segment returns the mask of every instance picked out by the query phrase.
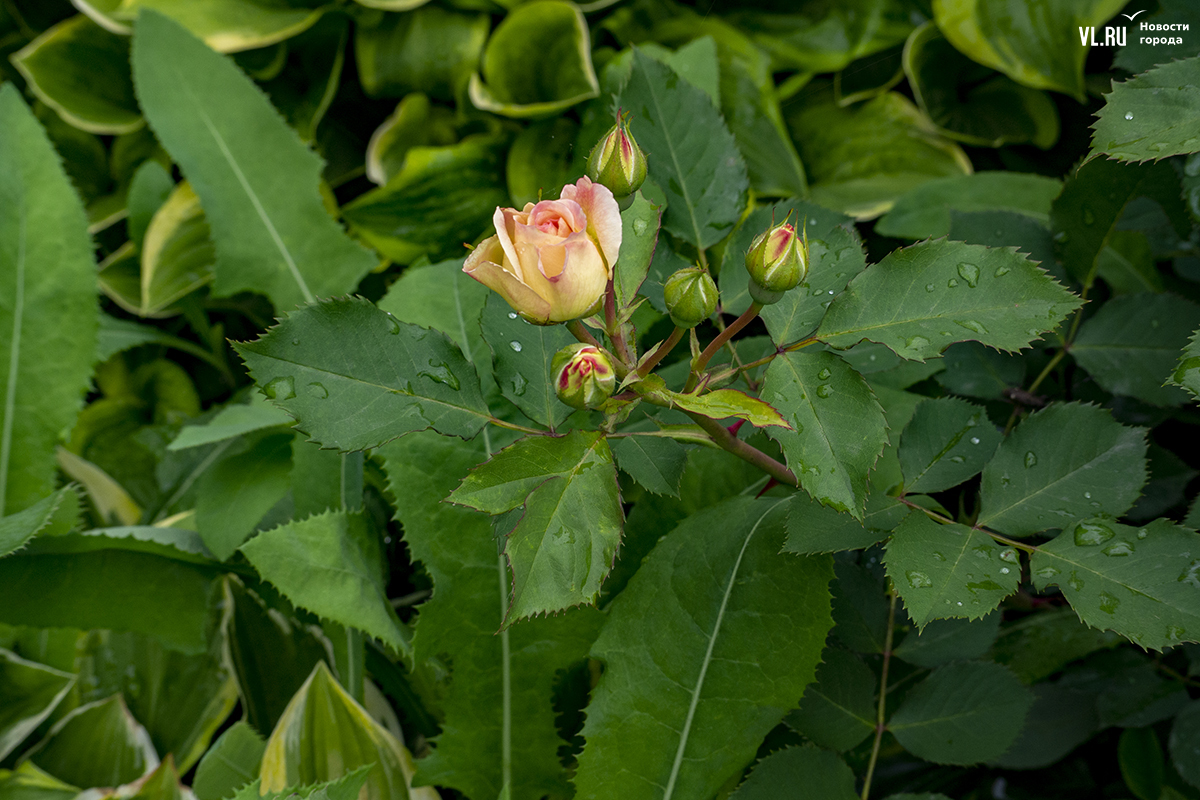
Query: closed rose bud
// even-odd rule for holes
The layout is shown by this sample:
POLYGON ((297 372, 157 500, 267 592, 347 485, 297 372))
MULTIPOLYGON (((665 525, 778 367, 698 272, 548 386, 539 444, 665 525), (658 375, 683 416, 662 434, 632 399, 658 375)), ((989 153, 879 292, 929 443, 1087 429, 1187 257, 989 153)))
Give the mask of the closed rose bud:
POLYGON ((587 175, 594 181, 608 187, 618 199, 631 194, 642 185, 647 175, 646 159, 629 130, 627 116, 620 115, 616 124, 592 149, 587 162, 587 175))
POLYGON ((593 345, 578 343, 564 348, 557 352, 552 361, 552 371, 557 396, 566 405, 576 408, 596 408, 613 394, 616 383, 616 375, 611 362, 605 353, 593 345))
POLYGON ((693 328, 712 315, 715 311, 718 299, 718 291, 714 281, 706 269, 699 267, 680 269, 671 275, 664 284, 664 296, 668 312, 673 323, 680 328, 693 328))
POLYGON ((808 269, 808 251, 806 238, 802 242, 793 225, 786 223, 770 228, 756 237, 746 255, 745 264, 750 276, 749 291, 754 300, 764 305, 778 302, 785 292, 805 281, 808 269))

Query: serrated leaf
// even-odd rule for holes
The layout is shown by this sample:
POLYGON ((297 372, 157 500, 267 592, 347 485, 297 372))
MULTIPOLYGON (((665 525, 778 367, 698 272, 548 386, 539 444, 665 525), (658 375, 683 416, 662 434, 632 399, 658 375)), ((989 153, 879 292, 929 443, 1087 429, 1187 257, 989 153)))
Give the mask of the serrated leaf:
POLYGON ((445 435, 474 436, 483 426, 488 415, 473 366, 444 334, 401 322, 364 300, 352 298, 322 302, 294 312, 258 340, 235 345, 264 393, 298 420, 298 427, 323 446, 346 451, 372 448, 408 432, 432 428, 445 435), (345 341, 357 342, 354 348, 344 346, 345 341))
POLYGON ((947 618, 980 619, 995 609, 1001 600, 1017 590, 1021 573, 1019 559, 1014 549, 1002 547, 985 534, 957 523, 940 524, 919 511, 914 511, 897 528, 888 545, 884 560, 888 574, 901 597, 910 616, 920 629, 934 619, 947 618))
POLYGON ((1050 766, 1061 759, 1076 747, 1089 739, 1099 730, 1100 724, 1096 710, 1094 694, 1049 682, 1043 682, 1031 687, 1034 695, 1034 701, 1022 732, 1006 752, 992 763, 1007 769, 1033 769, 1050 766))
POLYGON ((1175 372, 1171 375, 1170 382, 1187 390, 1192 394, 1193 398, 1200 399, 1200 330, 1193 333, 1179 358, 1175 372))
POLYGON ((748 185, 746 168, 732 136, 711 99, 704 91, 684 81, 671 69, 635 48, 632 75, 621 92, 618 104, 632 114, 630 128, 640 147, 651 155, 647 160, 649 176, 665 193, 667 205, 662 224, 667 231, 699 247, 706 248, 721 240, 739 219, 748 185))
POLYGON ((986 655, 995 640, 999 630, 1002 614, 989 614, 980 620, 970 620, 959 618, 934 619, 920 631, 907 634, 894 652, 895 657, 922 667, 931 668, 953 661, 976 659, 986 655))
POLYGON ((245 451, 226 456, 203 473, 197 482, 195 525, 208 549, 222 562, 232 556, 270 510, 281 500, 291 487, 293 433, 266 435, 245 451))
POLYGON ((909 512, 896 498, 869 496, 862 520, 823 505, 800 491, 792 496, 788 507, 787 540, 782 551, 801 554, 814 553, 826 553, 867 548, 886 538, 890 530, 909 512))
POLYGON ((146 731, 131 715, 119 693, 106 699, 78 706, 56 723, 41 742, 24 756, 36 766, 59 779, 76 786, 117 786, 134 781, 157 767, 159 761, 146 731))
POLYGON ((594 601, 611 566, 620 540, 623 522, 615 465, 605 437, 597 432, 573 431, 562 438, 528 437, 497 453, 490 461, 475 468, 447 500, 498 516, 524 505, 524 514, 508 534, 504 549, 513 573, 514 585, 506 624, 530 616, 594 601))
POLYGON ((239 549, 263 577, 294 603, 336 623, 363 631, 402 653, 410 649, 408 632, 403 628, 385 594, 378 573, 368 561, 364 546, 368 523, 361 514, 331 511, 262 532, 239 549))
POLYGON ((203 205, 218 253, 213 291, 222 296, 245 290, 264 292, 281 312, 298 304, 350 291, 376 263, 366 250, 349 239, 326 211, 319 192, 321 161, 284 122, 261 91, 227 58, 213 52, 178 23, 157 12, 146 10, 139 17, 131 55, 138 98, 151 128, 182 169, 203 205))
POLYGON ((1182 710, 1174 721, 1168 742, 1173 765, 1182 777, 1192 786, 1200 789, 1200 766, 1194 759, 1195 750, 1200 747, 1200 702, 1193 701, 1182 710))
POLYGON ((613 604, 591 655, 605 662, 605 670, 589 704, 583 732, 586 742, 574 781, 580 800, 613 798, 669 800, 710 796, 751 760, 764 735, 782 719, 783 710, 795 704, 812 678, 831 622, 826 585, 832 572, 828 558, 779 555, 784 533, 783 505, 778 499, 737 498, 696 513, 660 541, 613 604), (736 729, 729 728, 728 719, 739 719, 736 729))
POLYGON ((1054 527, 1060 527, 1079 518, 1102 514, 1121 515, 1134 504, 1147 477, 1145 430, 1125 427, 1114 421, 1108 411, 1088 404, 1054 404, 1024 420, 1001 444, 991 462, 983 469, 978 526, 995 529, 1010 536, 1025 536, 1054 527))
POLYGON ((929 181, 901 196, 890 211, 877 222, 876 230, 883 235, 913 239, 935 238, 949 234, 953 212, 1008 211, 1023 215, 1044 223, 1049 221, 1052 202, 1062 189, 1061 181, 1034 174, 1008 171, 986 171, 968 175, 956 176, 929 181))
POLYGON ((1031 560, 1031 571, 1038 589, 1056 583, 1084 622, 1100 630, 1112 630, 1148 649, 1160 650, 1185 641, 1200 641, 1200 560, 1193 555, 1200 552, 1200 535, 1162 518, 1140 529, 1097 518, 1078 522, 1035 551, 1031 560))
POLYGON ((782 347, 797 341, 817 327, 835 297, 843 291, 848 283, 866 268, 866 259, 861 240, 854 230, 835 225, 822 238, 809 240, 810 263, 808 276, 804 283, 787 292, 779 302, 764 307, 760 314, 775 344, 782 347))
MULTIPOLYGON (((1066 282, 1066 273, 1057 262, 1053 238, 1046 217, 1036 219, 1032 216, 1007 210, 963 211, 951 209, 950 214, 950 229, 948 237, 953 240, 995 248, 1004 247, 1013 247, 1041 266, 1053 277, 1060 282, 1066 282)), ((1109 248, 1104 253, 1111 254, 1113 250, 1109 248)))
POLYGON ((809 746, 801 747, 792 746, 772 753, 757 763, 747 779, 731 796, 731 800, 779 800, 786 797, 809 797, 824 800, 854 800, 859 797, 855 790, 855 777, 849 767, 835 754, 809 746))
POLYGON ((835 624, 832 635, 847 647, 857 652, 869 654, 878 654, 883 652, 886 641, 887 622, 890 615, 882 577, 877 578, 864 567, 838 559, 834 564, 836 578, 831 585, 833 600, 832 614, 835 624))
POLYGON ((663 209, 647 200, 638 190, 629 206, 621 212, 622 234, 620 254, 614 267, 613 282, 617 307, 622 308, 633 303, 649 269, 657 244, 663 209))
POLYGON ((842 350, 864 339, 882 343, 906 359, 922 361, 939 354, 952 342, 974 340, 1002 350, 1018 350, 1054 327, 1081 304, 1079 300, 1012 248, 991 248, 937 239, 894 251, 850 282, 845 292, 834 300, 815 335, 822 341, 842 350))
POLYGON ((3 403, 0 407, 0 516, 27 508, 56 490, 56 471, 53 457, 61 432, 72 427, 89 384, 96 337, 98 310, 95 289, 95 267, 83 208, 64 171, 58 155, 13 85, 0 86, 0 186, 7 187, 0 195, 0 242, 8 243, 0 252, 0 285, 5 299, 0 308, 0 375, 3 403))
POLYGON ((876 730, 876 688, 880 684, 873 671, 854 654, 835 647, 825 649, 822 663, 817 669, 816 680, 806 688, 798 709, 791 712, 785 719, 787 725, 820 746, 843 752, 853 749, 876 730))
POLYGON ((512 752, 512 797, 531 797, 570 792, 557 752, 563 741, 556 732, 551 690, 559 672, 584 658, 603 617, 593 609, 577 609, 552 617, 530 619, 500 631, 508 606, 508 570, 493 538, 491 521, 482 514, 442 502, 470 468, 487 456, 481 442, 468 443, 420 432, 387 445, 381 450, 407 545, 433 578, 435 594, 419 607, 413 641, 415 663, 448 657, 452 672, 440 700, 444 716, 434 752, 420 761, 420 781, 453 787, 472 797, 498 797, 503 789, 502 753, 512 752), (503 709, 506 705, 519 711, 506 720, 503 709))
POLYGON ((181 450, 229 440, 243 435, 268 428, 291 424, 292 420, 284 411, 270 404, 259 393, 253 393, 246 403, 228 405, 202 424, 185 426, 166 448, 170 451, 181 450))
POLYGON ((767 434, 781 444, 789 467, 809 494, 824 504, 862 520, 867 490, 867 477, 887 442, 887 428, 882 410, 864 379, 834 353, 795 351, 774 358, 767 370, 762 395, 781 411, 791 430, 775 427, 767 429, 767 434))
POLYGON ((898 451, 898 455, 905 478, 905 492, 937 492, 956 486, 977 474, 991 458, 1002 439, 1001 434, 990 421, 984 409, 962 400, 943 398, 925 400, 917 406, 915 413, 903 432, 898 451))
POLYGON ((562 348, 577 341, 562 325, 540 326, 531 324, 512 311, 510 306, 496 293, 489 291, 478 323, 484 340, 492 351, 495 379, 502 393, 532 420, 553 429, 564 421, 575 409, 559 401, 554 388, 555 382, 551 369, 553 357, 562 348))
POLYGON ((1025 684, 1033 684, 1053 674, 1069 663, 1099 650, 1116 646, 1124 640, 1112 633, 1099 631, 1082 623, 1077 614, 1067 607, 1039 611, 1004 627, 993 647, 992 659, 1009 667, 1025 684))
POLYGON ((1186 393, 1172 386, 1163 386, 1171 377, 1180 351, 1187 345, 1190 333, 1200 324, 1200 306, 1176 295, 1144 293, 1114 297, 1106 302, 1095 315, 1082 324, 1070 348, 1070 354, 1102 387, 1111 393, 1135 397, 1148 403, 1163 406, 1183 405, 1188 399, 1186 393))
POLYGON ((1060 256, 1069 274, 1085 285, 1090 285, 1094 277, 1098 256, 1111 241, 1118 221, 1132 201, 1145 197, 1159 204, 1180 236, 1186 236, 1190 226, 1181 198, 1180 180, 1174 169, 1168 164, 1134 165, 1100 159, 1095 159, 1082 165, 1068 180, 1052 206, 1051 220, 1059 245, 1060 256))
POLYGON ((687 462, 687 451, 682 445, 670 438, 658 436, 634 436, 610 438, 609 443, 618 466, 647 490, 655 494, 679 497, 680 482, 687 462))
POLYGON ((73 488, 65 487, 23 510, 0 518, 0 558, 21 550, 26 544, 51 523, 58 508, 68 493, 74 493, 73 488))
POLYGON ((1017 738, 1034 699, 1031 693, 1006 667, 986 662, 959 662, 938 668, 926 679, 912 688, 888 723, 888 729, 911 754, 935 763, 965 765, 991 760, 1001 755, 1017 738))
POLYGON ((1012 387, 1020 387, 1024 381, 1026 370, 1025 362, 1019 357, 998 352, 976 342, 966 342, 950 346, 943 355, 945 370, 937 375, 935 379, 944 388, 956 394, 987 400, 994 400, 1002 398, 1004 391, 1012 387))
POLYGON ((266 745, 264 739, 245 721, 239 720, 224 732, 213 744, 199 763, 191 786, 198 800, 221 800, 234 794, 236 790, 256 780, 259 773, 262 756, 266 745))
POLYGON ((675 392, 664 388, 664 380, 657 375, 653 375, 633 385, 633 390, 641 393, 652 394, 677 408, 719 420, 732 417, 745 420, 757 427, 772 426, 786 428, 788 424, 780 411, 763 401, 739 390, 729 389, 718 389, 701 394, 675 392))
POLYGON ((1122 162, 1142 162, 1200 151, 1200 137, 1197 132, 1200 122, 1200 57, 1193 57, 1160 65, 1127 81, 1113 83, 1111 92, 1105 96, 1105 104, 1097 113, 1089 159, 1103 154, 1122 162))
POLYGON ((0 759, 6 758, 50 715, 75 684, 75 676, 46 665, 27 660, 8 650, 0 648, 0 685, 4 702, 0 707, 0 759))

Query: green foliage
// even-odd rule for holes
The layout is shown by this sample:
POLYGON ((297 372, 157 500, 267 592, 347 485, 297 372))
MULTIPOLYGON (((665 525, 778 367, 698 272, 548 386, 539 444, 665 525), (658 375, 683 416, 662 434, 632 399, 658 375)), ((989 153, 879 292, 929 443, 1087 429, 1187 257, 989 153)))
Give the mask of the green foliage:
POLYGON ((1097 114, 1092 155, 1105 155, 1123 162, 1158 161, 1173 155, 1188 154, 1200 151, 1200 139, 1188 121, 1200 106, 1200 92, 1195 83, 1200 74, 1200 58, 1190 58, 1159 66, 1128 81, 1115 84, 1103 107, 1097 114), (1171 93, 1171 98, 1165 101, 1159 97, 1164 90, 1171 93))
POLYGON ((904 431, 897 453, 905 478, 906 491, 936 492, 955 486, 975 475, 989 462, 1001 440, 999 433, 990 425, 983 409, 961 400, 948 398, 920 402, 904 431))
POLYGON ((835 754, 810 747, 791 747, 773 753, 757 763, 750 776, 732 796, 733 800, 763 800, 790 796, 799 790, 808 796, 827 798, 831 800, 852 800, 859 796, 854 790, 854 774, 835 754))
POLYGON ((1042 222, 1048 222, 1052 203, 1063 187, 1060 182, 1043 176, 1020 172, 990 171, 935 180, 925 183, 902 196, 891 210, 879 220, 875 230, 884 235, 912 239, 932 238, 949 234, 952 212, 1010 211, 1029 216, 1042 222))
POLYGON ((4 687, 5 705, 0 713, 0 758, 6 757, 10 753, 51 714, 74 684, 74 676, 48 666, 25 660, 7 650, 0 649, 0 684, 4 687))

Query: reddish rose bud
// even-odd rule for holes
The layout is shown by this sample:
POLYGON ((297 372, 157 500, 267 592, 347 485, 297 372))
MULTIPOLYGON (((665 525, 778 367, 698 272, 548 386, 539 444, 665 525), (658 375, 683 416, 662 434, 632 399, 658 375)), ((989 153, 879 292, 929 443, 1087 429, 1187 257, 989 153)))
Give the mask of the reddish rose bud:
POLYGON ((765 231, 755 239, 745 257, 745 263, 751 279, 749 287, 752 296, 758 303, 767 304, 777 302, 785 292, 805 281, 808 269, 808 249, 806 235, 803 242, 791 224, 784 222, 765 231))
POLYGON ((630 132, 627 115, 620 115, 616 124, 592 149, 587 162, 587 174, 592 180, 609 188, 615 197, 624 197, 633 193, 643 184, 647 174, 646 159, 630 132))
POLYGON ((556 353, 552 361, 552 371, 557 396, 564 403, 575 408, 595 408, 605 401, 613 393, 616 383, 616 375, 611 362, 605 353, 593 345, 578 343, 564 348, 556 353))

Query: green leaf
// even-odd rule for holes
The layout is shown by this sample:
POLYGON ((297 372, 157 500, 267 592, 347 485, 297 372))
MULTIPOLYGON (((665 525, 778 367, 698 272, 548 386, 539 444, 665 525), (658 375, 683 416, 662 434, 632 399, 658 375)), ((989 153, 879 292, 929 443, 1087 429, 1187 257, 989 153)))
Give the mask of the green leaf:
POLYGON ((983 470, 978 526, 993 528, 1011 536, 1024 536, 1063 525, 1080 518, 1100 514, 1121 515, 1134 504, 1147 477, 1145 430, 1125 427, 1114 421, 1108 411, 1094 406, 1075 403, 1051 405, 1028 418, 1002 442, 993 459, 983 470))
POLYGON ((211 51, 176 22, 149 10, 140 16, 132 56, 138 99, 154 132, 181 167, 203 205, 218 254, 213 291, 222 296, 245 290, 264 292, 280 312, 316 298, 349 292, 376 263, 363 248, 349 240, 329 215, 319 194, 320 159, 303 145, 262 94, 230 60, 211 51))
POLYGON ((679 497, 680 482, 687 462, 687 450, 677 442, 667 437, 644 435, 635 435, 618 438, 610 438, 609 443, 618 466, 644 488, 654 494, 679 497))
POLYGON ((867 489, 867 477, 887 443, 887 427, 882 410, 865 380, 834 353, 795 351, 776 357, 768 367, 762 394, 780 409, 792 430, 770 427, 766 433, 781 444, 789 467, 807 492, 822 503, 862 521, 867 489))
MULTIPOLYGON (((323 661, 317 664, 309 678, 293 698, 267 741, 260 772, 260 793, 281 792, 289 788, 342 778, 361 767, 368 767, 361 793, 356 787, 347 784, 336 796, 369 800, 409 799, 408 785, 415 770, 411 755, 401 742, 367 713, 339 684, 323 661), (338 754, 331 758, 313 757, 313 753, 338 754)), ((325 790, 332 796, 332 786, 325 790)), ((356 783, 364 777, 359 773, 356 783)))
POLYGON ((1148 291, 1158 293, 1165 291, 1161 274, 1157 270, 1154 254, 1147 234, 1140 231, 1117 230, 1111 238, 1109 244, 1099 255, 1096 265, 1097 274, 1108 284, 1114 294, 1130 294, 1148 291))
POLYGON ((1102 155, 1124 162, 1157 161, 1175 155, 1184 155, 1200 151, 1200 137, 1195 134, 1200 121, 1200 90, 1195 86, 1200 80, 1200 56, 1164 64, 1124 82, 1114 82, 1111 93, 1105 96, 1105 105, 1097 112, 1090 158, 1102 155), (1163 91, 1168 92, 1169 99, 1160 96, 1163 91))
POLYGON ((140 290, 137 307, 128 309, 143 317, 160 317, 178 313, 175 303, 213 281, 216 252, 210 236, 209 224, 198 199, 187 181, 178 184, 154 214, 146 229, 140 252, 140 290))
POLYGON ((1200 703, 1193 701, 1180 712, 1173 724, 1168 743, 1173 766, 1186 781, 1194 787, 1200 788, 1200 767, 1194 759, 1195 748, 1200 747, 1200 703))
POLYGON ((0 308, 0 388, 0 517, 27 508, 56 490, 53 453, 62 431, 72 427, 88 387, 95 348, 98 308, 95 293, 95 267, 83 209, 63 170, 58 156, 13 85, 0 86, 0 186, 7 187, 0 197, 0 241, 10 243, 0 253, 0 283, 5 301, 0 308))
POLYGON ((289 424, 293 421, 285 412, 270 404, 259 393, 251 393, 246 404, 232 404, 221 409, 205 423, 185 426, 166 448, 170 451, 177 451, 229 440, 257 431, 289 424))
POLYGON ((356 25, 354 49, 359 78, 366 93, 371 96, 400 96, 417 91, 445 101, 458 97, 478 63, 490 28, 487 14, 469 13, 428 5, 409 13, 384 15, 376 25, 356 25))
POLYGON ((981 658, 987 654, 998 634, 1002 614, 990 614, 978 620, 954 619, 935 619, 916 633, 908 633, 893 654, 898 658, 921 667, 932 668, 949 662, 981 658))
POLYGON ((575 779, 579 798, 653 798, 661 800, 711 796, 751 760, 764 735, 781 721, 783 710, 796 704, 813 675, 831 622, 827 584, 832 572, 828 558, 779 555, 785 527, 781 500, 732 499, 691 516, 659 542, 613 605, 591 655, 605 662, 605 671, 593 693, 583 731, 586 742, 575 779), (729 719, 740 721, 732 730, 729 719))
POLYGON ((444 435, 475 436, 489 417, 473 367, 446 335, 402 322, 359 297, 322 302, 291 313, 259 340, 235 345, 254 378, 268 396, 298 420, 298 427, 323 446, 346 451, 368 449, 407 433, 431 427, 444 435), (359 346, 348 350, 341 342, 352 338, 359 346))
POLYGON ((995 609, 1001 600, 1017 590, 1021 573, 1019 558, 1015 550, 1001 547, 985 534, 957 523, 940 524, 919 511, 914 511, 897 528, 887 547, 885 562, 888 574, 904 602, 909 615, 920 630, 933 619, 950 618, 980 619, 995 609))
POLYGON ((674 392, 663 387, 664 381, 659 375, 652 375, 632 385, 634 391, 655 396, 682 410, 707 416, 713 419, 723 419, 733 417, 745 420, 757 427, 777 426, 786 428, 788 424, 778 410, 768 404, 741 391, 732 389, 719 389, 700 394, 674 392))
POLYGON ((524 507, 524 514, 507 535, 504 551, 513 573, 514 585, 506 624, 540 613, 556 611, 597 600, 602 582, 611 567, 620 540, 623 522, 615 465, 605 437, 597 432, 573 431, 562 438, 528 437, 494 455, 490 461, 475 468, 449 497, 448 501, 496 515, 524 507))
POLYGON ((158 759, 146 731, 131 715, 119 693, 106 699, 78 706, 54 725, 43 741, 25 755, 34 765, 57 778, 75 786, 86 787, 116 786, 134 781, 157 766, 158 759))
POLYGON ((496 293, 488 292, 479 322, 483 338, 492 352, 495 378, 501 392, 532 420, 553 429, 562 423, 575 410, 558 400, 554 387, 555 380, 551 370, 552 359, 560 349, 577 341, 563 326, 537 326, 524 320, 496 293))
POLYGON ((855 790, 855 777, 849 767, 835 754, 812 747, 789 747, 770 754, 757 763, 747 780, 731 795, 731 800, 778 800, 810 797, 825 800, 854 800, 859 797, 855 790))
MULTIPOLYGON (((366 156, 366 175, 373 182, 379 185, 385 184, 403 169, 407 154, 413 147, 451 144, 457 138, 453 124, 453 113, 443 107, 432 105, 424 93, 415 92, 404 97, 393 112, 373 133, 367 147, 366 156)), ((361 41, 365 30, 356 35, 356 41, 361 41)))
POLYGON ((122 134, 136 130, 144 124, 135 98, 129 64, 129 42, 125 37, 114 35, 81 14, 55 25, 9 58, 25 78, 31 92, 57 112, 65 121, 90 133, 103 134, 122 134))
POLYGON ((937 178, 969 174, 972 170, 969 160, 957 145, 941 137, 932 124, 909 100, 896 92, 888 92, 855 107, 839 108, 829 87, 819 86, 805 90, 805 101, 789 107, 785 118, 802 160, 808 169, 812 201, 859 219, 871 219, 889 210, 897 198, 919 185, 937 178))
POLYGON ((0 759, 6 758, 50 715, 75 684, 75 675, 24 659, 5 649, 0 649, 0 759))
POLYGON ((993 647, 992 659, 1007 666, 1026 684, 1033 684, 1051 675, 1070 663, 1101 649, 1114 647, 1124 640, 1112 633, 1099 631, 1082 623, 1076 613, 1066 606, 1055 609, 1042 610, 1004 627, 993 647))
POLYGON ((1200 306, 1173 294, 1144 293, 1113 297, 1081 326, 1070 350, 1072 357, 1105 389, 1114 394, 1131 396, 1148 403, 1163 406, 1182 405, 1188 401, 1187 394, 1174 386, 1162 386, 1171 378, 1179 353, 1188 343, 1190 334, 1200 323, 1200 306))
POLYGON ((1030 173, 1003 171, 989 171, 929 181, 901 196, 892 209, 876 224, 876 231, 883 235, 913 239, 935 238, 949 234, 952 212, 993 211, 1009 211, 1028 216, 1040 222, 1049 222, 1052 202, 1062 189, 1062 183, 1058 180, 1030 173))
MULTIPOLYGON (((1130 38, 1128 43, 1119 50, 1114 61, 1114 65, 1132 74, 1145 72, 1157 64, 1163 64, 1200 54, 1200 42, 1194 37, 1175 36, 1149 37, 1139 34, 1130 38), (1170 44, 1166 43, 1171 37, 1176 40, 1170 44)), ((1188 24, 1200 28, 1200 10, 1188 0, 1159 0, 1158 9, 1138 17, 1138 23, 1145 22, 1152 25, 1188 24)), ((1153 30, 1170 30, 1157 27, 1153 30)))
POLYGON ((300 518, 331 509, 343 509, 349 511, 360 511, 363 506, 365 457, 363 453, 341 453, 322 449, 311 443, 295 438, 292 442, 292 467, 291 486, 295 518, 300 518))
POLYGON ((304 141, 313 142, 316 138, 317 129, 331 105, 338 90, 345 59, 345 50, 349 28, 349 19, 342 15, 332 14, 325 16, 308 29, 288 42, 285 62, 280 75, 262 85, 273 105, 282 112, 289 125, 295 129, 304 141))
POLYGON ((1100 723, 1095 707, 1096 694, 1045 681, 1031 687, 1035 698, 1025 725, 1017 739, 993 764, 1009 769, 1034 769, 1053 765, 1099 731, 1100 723))
POLYGON ((824 651, 822 664, 818 667, 815 682, 807 687, 798 709, 791 712, 785 719, 787 725, 817 744, 839 752, 850 751, 875 731, 876 717, 876 687, 880 684, 874 672, 852 653, 832 646, 824 651))
POLYGON ((1157 737, 1152 728, 1140 728, 1122 730, 1118 745, 1118 764, 1125 783, 1139 800, 1159 800, 1163 782, 1164 764, 1162 750, 1157 737))
POLYGON ((66 487, 19 512, 0 518, 0 558, 21 550, 32 539, 53 522, 56 513, 68 493, 75 494, 73 489, 66 487))
POLYGON ((292 468, 291 448, 294 435, 290 433, 266 435, 246 451, 227 456, 215 464, 198 479, 195 515, 196 527, 208 548, 221 561, 227 560, 250 535, 267 513, 289 491, 292 468))
POLYGON ((365 544, 369 531, 363 515, 331 511, 264 531, 239 548, 260 574, 292 602, 336 623, 361 630, 402 653, 409 650, 408 637, 386 596, 378 574, 368 561, 365 544))
POLYGON ((841 513, 825 506, 803 493, 795 493, 789 502, 787 527, 788 537, 782 551, 800 554, 833 552, 866 548, 886 538, 887 534, 907 513, 908 509, 893 498, 883 498, 880 502, 871 494, 861 521, 846 513, 841 513))
POLYGON ((1043 149, 1054 146, 1060 131, 1057 109, 1048 95, 974 63, 956 50, 933 22, 926 22, 910 36, 904 51, 904 70, 917 102, 942 134, 967 144, 992 147, 1030 142, 1043 149))
POLYGON ((1189 391, 1194 398, 1200 398, 1200 330, 1193 333, 1179 358, 1178 365, 1170 378, 1170 382, 1189 391))
POLYGON ((505 167, 508 189, 515 207, 521 208, 527 203, 556 198, 565 184, 570 183, 577 173, 572 170, 572 161, 579 125, 567 117, 557 117, 533 123, 518 134, 509 150, 505 167))
POLYGON ((934 18, 938 26, 958 50, 977 62, 1001 71, 1019 83, 1036 89, 1049 89, 1070 94, 1082 103, 1085 93, 1083 69, 1088 49, 1079 42, 1080 31, 1087 27, 1095 28, 1110 20, 1125 4, 1120 0, 1050 0, 1035 6, 1023 4, 1002 5, 958 0, 939 0, 934 6, 934 18))
POLYGON ((1186 236, 1190 226, 1181 198, 1179 176, 1169 164, 1131 165, 1100 159, 1094 159, 1082 165, 1067 182, 1052 206, 1051 219, 1060 247, 1061 258, 1069 273, 1086 286, 1094 279, 1098 256, 1111 241, 1118 221, 1133 201, 1143 197, 1160 204, 1179 236, 1186 236))
POLYGON ((266 741, 244 721, 239 720, 224 732, 214 743, 199 763, 191 786, 198 800, 221 800, 232 795, 238 789, 254 781, 258 776, 266 741))
MULTIPOLYGON (((951 222, 948 238, 970 244, 979 244, 994 248, 1005 247, 1015 247, 1032 261, 1039 263, 1050 275, 1061 282, 1066 282, 1066 274, 1056 260, 1053 238, 1047 224, 1022 213, 1001 210, 985 211, 966 211, 950 210, 951 222)), ((1110 247, 1105 254, 1114 253, 1110 247)))
POLYGON ((268 46, 289 39, 310 27, 324 14, 325 8, 291 7, 264 0, 132 0, 77 0, 82 10, 108 30, 124 35, 132 33, 141 9, 152 9, 170 18, 218 52, 229 53, 268 46))
POLYGON ((937 492, 956 486, 977 474, 991 458, 1002 439, 1001 434, 990 421, 984 409, 962 400, 944 398, 926 400, 918 405, 900 440, 898 454, 905 478, 905 492, 937 492))
POLYGON ((976 342, 966 342, 950 346, 944 353, 945 370, 936 376, 937 382, 944 388, 956 394, 987 400, 997 400, 1003 397, 1006 390, 1023 385, 1026 372, 1025 362, 1019 357, 998 352, 976 342))
POLYGON ((663 217, 663 227, 669 232, 698 247, 706 248, 726 237, 740 217, 748 184, 745 166, 732 135, 709 97, 700 89, 685 81, 671 69, 635 48, 632 75, 619 96, 619 105, 631 113, 631 130, 640 147, 650 155, 647 160, 650 179, 664 191, 667 207, 663 217))
POLYGON ((124 527, 111 527, 82 531, 65 531, 43 536, 32 542, 24 555, 75 554, 109 550, 116 550, 150 554, 195 565, 213 567, 217 566, 198 535, 192 530, 154 526, 128 526, 124 527))
POLYGON ((1017 738, 1033 701, 1032 693, 1005 667, 987 662, 961 662, 939 667, 927 678, 912 688, 888 723, 888 727, 902 746, 915 756, 935 763, 965 765, 991 760, 1001 755, 1017 738))
POLYGON ((559 113, 574 105, 599 95, 599 83, 592 65, 588 29, 583 13, 574 4, 557 0, 540 0, 535 3, 522 4, 508 13, 492 33, 483 54, 481 75, 477 72, 471 75, 469 86, 470 101, 478 108, 504 116, 518 118, 546 116, 559 113), (538 53, 538 58, 530 58, 530 53, 538 53))
POLYGON ((5 793, 22 800, 72 800, 80 794, 79 789, 48 775, 26 760, 12 771, 0 769, 0 787, 5 793))
POLYGON ((548 794, 569 794, 570 788, 557 754, 563 741, 556 732, 552 690, 560 671, 585 658, 603 616, 594 609, 575 609, 559 615, 527 620, 501 630, 508 609, 509 575, 503 556, 498 554, 490 519, 482 514, 442 502, 470 468, 487 456, 481 443, 467 443, 420 432, 387 445, 381 450, 408 547, 433 578, 434 596, 419 607, 413 642, 415 662, 422 665, 432 658, 448 660, 452 672, 440 700, 444 714, 441 733, 432 754, 420 761, 420 781, 456 788, 471 797, 496 797, 504 790, 503 752, 511 752, 511 797, 538 797, 548 794), (505 708, 521 711, 506 716, 505 708))
POLYGON ((662 209, 649 201, 638 190, 629 206, 621 213, 622 225, 622 242, 619 256, 614 269, 613 281, 617 307, 623 308, 632 304, 637 296, 638 291, 645 279, 657 245, 662 209))
POLYGON ((156 160, 151 159, 144 162, 136 169, 130 181, 127 197, 127 229, 130 241, 138 248, 142 247, 146 231, 154 215, 167 199, 176 186, 173 178, 164 166, 156 160))
POLYGON ((831 585, 833 600, 832 616, 835 622, 833 637, 857 653, 878 654, 883 652, 885 646, 889 604, 885 596, 882 575, 878 578, 862 566, 838 559, 834 564, 836 578, 831 585))
POLYGON ((1200 535, 1166 519, 1156 520, 1139 529, 1100 519, 1091 519, 1070 526, 1049 543, 1040 546, 1031 559, 1031 570, 1038 589, 1056 583, 1083 621, 1097 629, 1114 631, 1148 649, 1160 649, 1200 639, 1200 612, 1195 601, 1200 587, 1200 560, 1192 557, 1200 548, 1200 535))
POLYGON ((939 354, 952 342, 974 340, 1002 350, 1016 351, 1055 326, 1080 305, 1080 301, 1013 248, 990 248, 939 239, 896 250, 850 282, 845 292, 833 301, 815 336, 841 350, 864 339, 880 342, 907 359, 921 361, 939 354))

